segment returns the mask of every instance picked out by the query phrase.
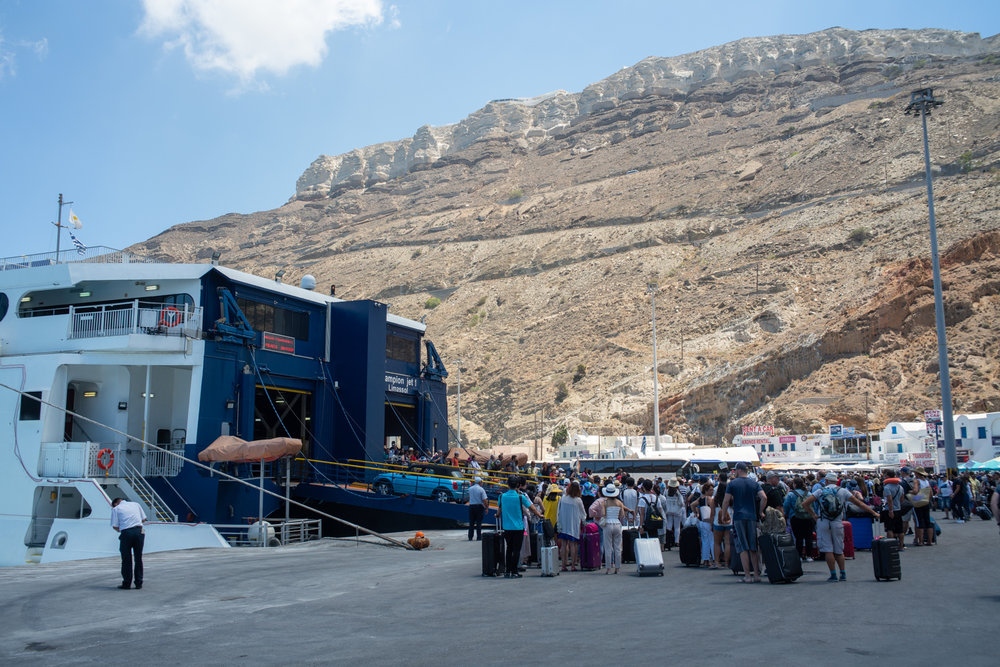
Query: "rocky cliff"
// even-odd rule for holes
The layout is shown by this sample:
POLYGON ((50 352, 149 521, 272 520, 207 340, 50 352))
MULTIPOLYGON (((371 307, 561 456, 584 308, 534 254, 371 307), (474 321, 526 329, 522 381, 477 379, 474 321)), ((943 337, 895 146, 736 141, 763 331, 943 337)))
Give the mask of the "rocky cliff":
MULTIPOLYGON (((900 62, 911 63, 928 58, 970 57, 997 50, 999 36, 983 40, 978 34, 938 30, 870 30, 861 32, 834 28, 806 35, 744 39, 683 56, 664 58, 651 57, 591 85, 578 94, 559 91, 534 98, 496 99, 458 123, 439 127, 422 126, 412 138, 365 147, 338 156, 319 156, 297 181, 295 198, 308 200, 332 195, 343 189, 363 187, 395 178, 464 150, 476 142, 492 138, 514 138, 524 147, 538 144, 570 127, 591 113, 611 110, 628 101, 649 98, 686 100, 696 91, 731 83, 730 94, 737 95, 741 87, 774 84, 783 74, 809 68, 842 68, 853 63, 866 63, 878 71, 880 63, 900 62)), ((832 70, 812 77, 812 81, 835 81, 832 70)), ((806 94, 798 102, 805 104, 814 101, 806 94)))
POLYGON ((217 249, 229 265, 269 276, 282 267, 290 280, 309 272, 347 298, 372 298, 390 303, 393 312, 425 321, 448 366, 462 358, 463 439, 509 443, 564 424, 594 433, 652 432, 651 313, 647 283, 656 282, 661 425, 678 438, 729 440, 742 423, 765 423, 801 433, 835 422, 859 427, 912 417, 939 404, 920 123, 904 113, 911 90, 931 85, 944 103, 929 122, 957 411, 1000 410, 1000 176, 1000 45, 997 38, 935 30, 855 32, 833 29, 810 35, 747 39, 679 58, 649 58, 575 94, 559 92, 533 100, 495 101, 454 126, 421 129, 413 138, 316 161, 303 176, 291 201, 273 210, 178 225, 134 249, 179 261, 205 261, 217 249))

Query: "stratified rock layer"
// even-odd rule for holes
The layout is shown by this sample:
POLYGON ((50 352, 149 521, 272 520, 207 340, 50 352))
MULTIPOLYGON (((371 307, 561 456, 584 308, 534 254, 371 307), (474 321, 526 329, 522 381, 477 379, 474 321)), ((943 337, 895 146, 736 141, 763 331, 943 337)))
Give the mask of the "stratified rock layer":
POLYGON ((135 249, 170 259, 204 261, 217 249, 227 264, 267 276, 284 267, 290 280, 309 272, 344 297, 387 301, 395 313, 425 321, 449 368, 462 358, 462 434, 469 440, 507 442, 550 432, 558 424, 609 434, 652 432, 652 353, 648 283, 656 280, 661 424, 679 439, 729 440, 744 423, 764 423, 795 432, 822 430, 828 422, 862 427, 911 418, 939 403, 920 121, 903 114, 912 90, 930 85, 944 103, 929 124, 954 392, 958 413, 1000 409, 1000 113, 1000 45, 997 38, 935 30, 854 32, 834 29, 811 35, 748 39, 678 58, 649 58, 575 94, 561 92, 533 100, 495 101, 454 126, 421 129, 414 137, 316 161, 303 176, 293 199, 275 210, 178 225, 135 249))

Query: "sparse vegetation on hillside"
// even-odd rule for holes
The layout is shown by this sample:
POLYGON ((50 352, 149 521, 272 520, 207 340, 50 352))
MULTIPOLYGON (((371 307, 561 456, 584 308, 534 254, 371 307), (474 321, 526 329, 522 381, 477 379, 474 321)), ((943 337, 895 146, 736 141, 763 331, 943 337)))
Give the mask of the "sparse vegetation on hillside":
POLYGON ((972 151, 967 150, 960 155, 958 159, 959 166, 963 174, 964 173, 969 173, 974 167, 972 151))
POLYGON ((561 425, 556 428, 551 437, 551 442, 554 447, 558 447, 564 445, 568 440, 568 431, 566 425, 561 425))
POLYGON ((586 366, 582 363, 577 365, 572 381, 575 384, 584 378, 586 374, 586 366))
POLYGON ((438 297, 429 297, 424 303, 424 309, 433 309, 440 305, 441 301, 438 297))
POLYGON ((557 404, 561 403, 568 397, 569 393, 568 387, 565 382, 562 381, 557 384, 555 396, 555 401, 557 404))
POLYGON ((871 239, 872 237, 872 232, 866 227, 858 227, 851 231, 848 238, 852 242, 862 244, 871 239))
POLYGON ((892 64, 883 69, 882 73, 884 77, 891 80, 899 76, 903 72, 902 67, 896 64, 892 64))

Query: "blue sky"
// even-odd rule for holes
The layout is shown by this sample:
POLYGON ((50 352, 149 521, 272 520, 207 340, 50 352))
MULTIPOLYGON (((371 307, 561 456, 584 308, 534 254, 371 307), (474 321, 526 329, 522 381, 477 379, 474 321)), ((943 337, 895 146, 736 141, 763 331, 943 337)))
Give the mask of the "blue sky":
POLYGON ((560 88, 574 92, 646 57, 679 55, 749 36, 806 33, 834 26, 856 29, 937 27, 993 35, 1000 32, 1000 4, 983 0, 830 2, 781 1, 681 3, 670 0, 642 2, 426 0, 90 0, 0 0, 0 256, 54 251, 57 195, 63 193, 84 225, 77 235, 87 244, 122 248, 183 222, 280 207, 294 192, 295 180, 317 156, 412 135, 422 124, 439 125, 458 121, 493 98, 536 95, 560 88))

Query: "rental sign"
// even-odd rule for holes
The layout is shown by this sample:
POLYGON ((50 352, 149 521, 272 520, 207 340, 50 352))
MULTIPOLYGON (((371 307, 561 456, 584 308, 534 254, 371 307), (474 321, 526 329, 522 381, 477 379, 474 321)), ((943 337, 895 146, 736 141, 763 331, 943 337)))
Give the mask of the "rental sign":
POLYGON ((750 426, 743 426, 742 429, 743 436, 773 436, 774 432, 774 428, 773 425, 754 425, 750 426))

